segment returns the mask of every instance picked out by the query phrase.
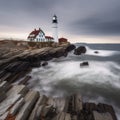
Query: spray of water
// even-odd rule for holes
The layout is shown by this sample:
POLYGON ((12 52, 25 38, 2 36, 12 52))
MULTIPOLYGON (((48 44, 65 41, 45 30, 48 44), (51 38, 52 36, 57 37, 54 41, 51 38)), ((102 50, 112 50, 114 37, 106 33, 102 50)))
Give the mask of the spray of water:
POLYGON ((41 67, 39 68, 33 69, 31 73, 32 79, 29 84, 30 87, 39 91, 44 94, 49 95, 47 96, 60 97, 65 96, 76 92, 81 93, 85 101, 91 101, 99 102, 110 103, 115 107, 118 114, 119 116, 120 112, 120 91, 120 64, 115 61, 110 59, 105 60, 108 55, 108 57, 109 57, 113 55, 118 55, 118 51, 109 51, 97 50, 100 52, 96 55, 93 50, 88 47, 87 46, 87 51, 86 55, 79 56, 76 56, 71 53, 67 58, 62 57, 62 58, 49 61, 49 65, 45 67, 41 67), (80 63, 84 61, 85 60, 89 61, 89 66, 85 67, 80 67, 80 63), (104 59, 103 61, 99 61, 98 62, 97 57, 102 57, 104 59), (93 58, 95 59, 87 59, 85 58, 90 58, 90 56, 97 56, 93 58))

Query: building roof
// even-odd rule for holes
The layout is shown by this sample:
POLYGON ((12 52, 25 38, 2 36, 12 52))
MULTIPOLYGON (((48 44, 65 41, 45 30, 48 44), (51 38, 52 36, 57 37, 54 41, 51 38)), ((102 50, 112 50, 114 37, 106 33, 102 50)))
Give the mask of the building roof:
POLYGON ((66 40, 68 39, 61 37, 63 38, 59 38, 59 40, 66 40))
POLYGON ((55 39, 53 37, 49 36, 45 36, 45 38, 50 39, 55 39))
POLYGON ((29 34, 28 38, 36 38, 36 37, 41 31, 45 36, 45 33, 39 28, 38 30, 34 29, 34 31, 33 31, 29 34))
POLYGON ((59 38, 59 43, 63 42, 67 42, 69 41, 65 38, 59 38))

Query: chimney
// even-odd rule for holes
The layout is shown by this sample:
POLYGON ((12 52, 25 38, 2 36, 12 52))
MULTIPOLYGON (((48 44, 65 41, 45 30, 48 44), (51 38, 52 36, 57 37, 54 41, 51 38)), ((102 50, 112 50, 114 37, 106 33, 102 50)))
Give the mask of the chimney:
POLYGON ((36 31, 36 29, 33 30, 36 31))

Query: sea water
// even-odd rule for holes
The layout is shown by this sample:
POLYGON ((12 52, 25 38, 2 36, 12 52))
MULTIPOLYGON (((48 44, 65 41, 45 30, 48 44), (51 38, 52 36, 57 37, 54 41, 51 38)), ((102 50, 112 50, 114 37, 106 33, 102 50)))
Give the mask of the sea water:
POLYGON ((86 54, 80 55, 78 56, 73 54, 74 51, 73 51, 67 55, 69 56, 55 59, 52 59, 52 60, 48 62, 48 66, 33 69, 31 73, 29 74, 32 76, 32 80, 29 81, 29 87, 39 91, 43 94, 48 95, 46 96, 61 97, 70 95, 74 93, 80 93, 82 96, 84 101, 89 102, 93 102, 98 103, 100 102, 110 104, 113 106, 117 114, 119 120, 120 118, 120 44, 82 44, 78 43, 74 45, 78 46, 77 47, 82 45, 86 46, 87 50, 86 54), (89 65, 90 66, 84 67, 80 67, 80 63, 84 62, 82 61, 88 61, 89 65), (99 51, 96 54, 95 51, 99 51))

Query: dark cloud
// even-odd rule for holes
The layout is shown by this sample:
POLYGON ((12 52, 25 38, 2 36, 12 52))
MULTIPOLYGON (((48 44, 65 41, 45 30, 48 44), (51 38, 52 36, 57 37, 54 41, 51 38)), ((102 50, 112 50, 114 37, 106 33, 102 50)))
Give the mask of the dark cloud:
MULTIPOLYGON (((94 4, 92 9, 96 10, 95 11, 88 13, 90 14, 84 17, 80 17, 81 16, 78 14, 76 15, 80 16, 75 20, 68 24, 70 32, 73 31, 71 32, 75 34, 94 35, 108 35, 106 36, 111 35, 111 36, 113 35, 115 36, 116 35, 120 36, 120 17, 119 13, 120 9, 120 1, 115 0, 114 2, 111 0, 110 1, 105 4, 107 5, 103 4, 103 6, 101 6, 101 9, 93 9, 96 8, 96 4, 94 4)), ((106 2, 102 2, 104 3, 106 2)))
POLYGON ((6 0, 1 0, 0 3, 0 15, 1 17, 0 21, 0 25, 11 26, 22 27, 28 24, 29 25, 39 24, 41 23, 42 25, 43 21, 47 21, 45 20, 49 18, 47 17, 51 15, 50 10, 54 4, 55 2, 55 0, 41 0, 43 1, 39 0, 10 0, 12 1, 6 0))
POLYGON ((47 31, 50 31, 51 25, 51 18, 54 13, 56 13, 59 19, 59 28, 63 30, 61 31, 65 33, 70 33, 80 35, 82 34, 87 35, 91 34, 92 35, 120 35, 120 17, 119 13, 120 9, 120 1, 118 0, 76 0, 72 1, 68 0, 0 0, 0 30, 4 29, 5 30, 6 28, 13 29, 18 28, 22 30, 24 29, 28 29, 30 30, 31 28, 39 26, 43 28, 47 31))
POLYGON ((75 32, 73 33, 76 34, 74 33, 78 34, 82 34, 95 35, 120 35, 120 18, 118 19, 110 20, 112 19, 105 19, 105 17, 97 18, 95 16, 91 16, 82 20, 75 21, 72 23, 71 24, 70 30, 75 32))

